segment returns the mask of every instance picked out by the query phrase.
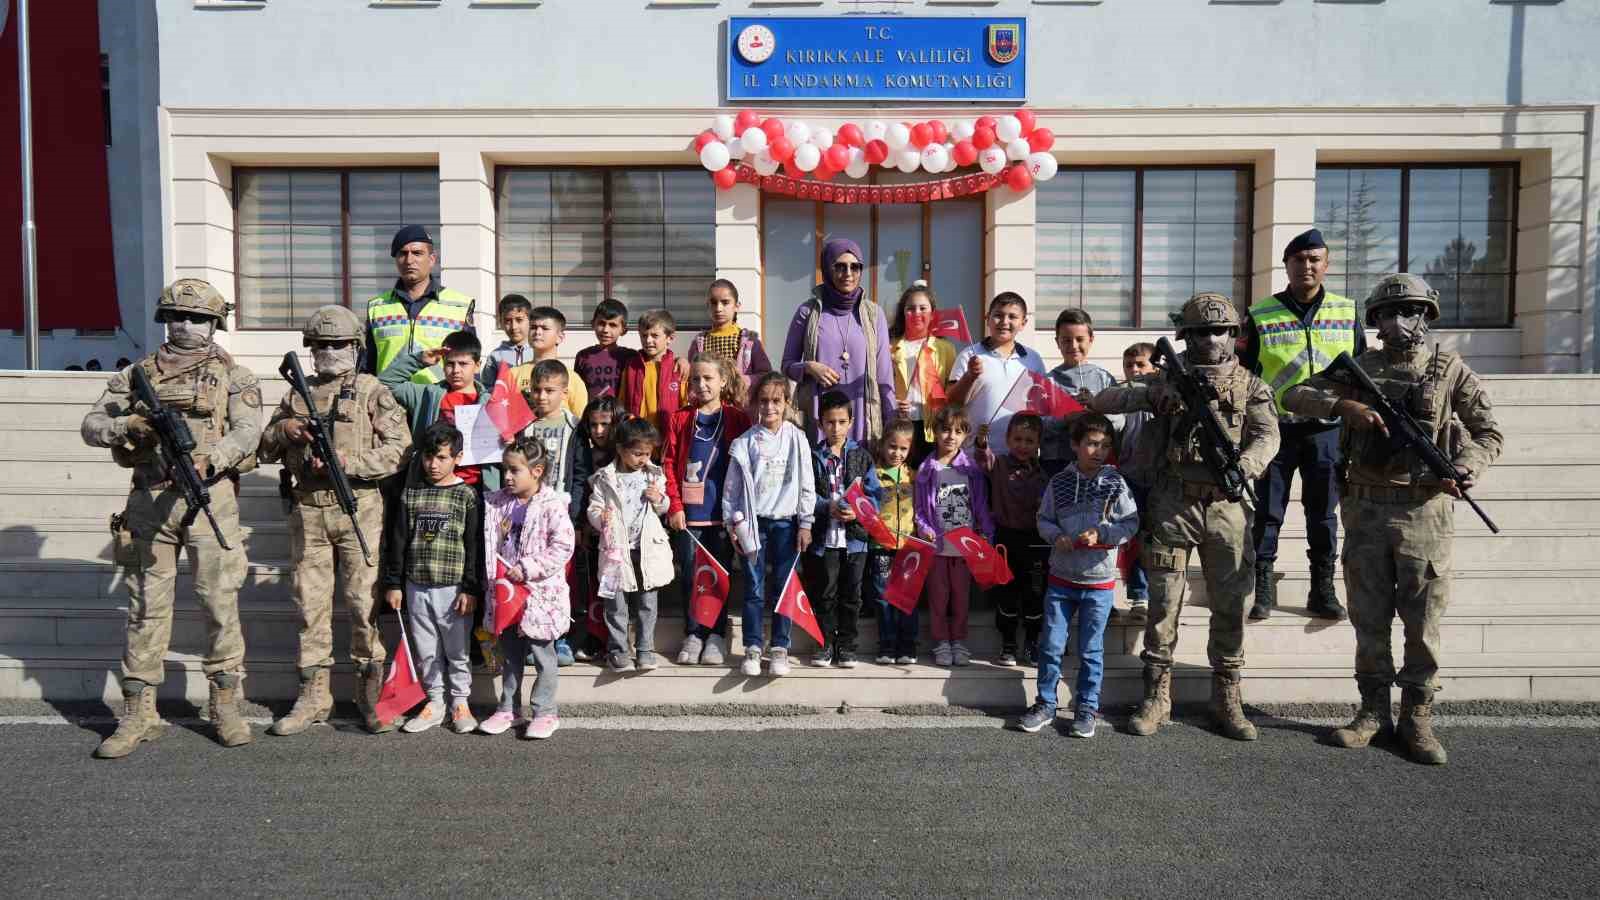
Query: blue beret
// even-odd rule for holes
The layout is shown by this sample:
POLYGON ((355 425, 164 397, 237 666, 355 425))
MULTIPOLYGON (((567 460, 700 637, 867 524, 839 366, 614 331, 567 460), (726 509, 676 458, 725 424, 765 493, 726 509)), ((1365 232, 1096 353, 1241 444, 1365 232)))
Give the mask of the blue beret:
POLYGON ((1294 237, 1285 248, 1283 256, 1286 259, 1304 250, 1323 248, 1328 247, 1319 229, 1313 228, 1294 237))
POLYGON ((424 227, 420 225, 406 225, 396 233, 391 243, 391 257, 398 256, 405 245, 415 242, 425 242, 431 246, 435 243, 424 227))

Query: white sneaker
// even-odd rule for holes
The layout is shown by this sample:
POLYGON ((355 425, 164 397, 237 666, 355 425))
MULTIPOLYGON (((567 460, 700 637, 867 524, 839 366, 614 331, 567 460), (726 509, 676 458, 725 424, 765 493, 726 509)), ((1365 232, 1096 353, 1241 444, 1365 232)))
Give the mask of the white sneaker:
POLYGON ((676 657, 675 661, 677 665, 693 665, 698 663, 703 646, 702 641, 698 636, 691 635, 686 637, 679 652, 676 657))
POLYGON ((758 677, 761 673, 761 661, 762 653, 760 645, 751 645, 746 647, 740 673, 748 677, 758 677))
POLYGON ((791 670, 791 664, 789 660, 787 648, 771 648, 770 653, 769 674, 773 677, 781 677, 789 674, 791 670))
POLYGON ((427 730, 443 722, 445 718, 445 709, 442 701, 429 700, 421 712, 407 720, 400 730, 406 733, 419 733, 427 730))
POLYGON ((725 653, 722 637, 713 633, 705 639, 702 653, 699 659, 699 664, 707 666, 719 666, 725 663, 725 653))

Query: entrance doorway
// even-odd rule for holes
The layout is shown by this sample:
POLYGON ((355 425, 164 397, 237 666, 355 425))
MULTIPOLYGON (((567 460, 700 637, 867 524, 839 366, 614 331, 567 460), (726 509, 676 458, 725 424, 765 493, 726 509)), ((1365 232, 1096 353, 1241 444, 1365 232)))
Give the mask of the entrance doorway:
POLYGON ((962 307, 975 339, 983 335, 985 249, 984 238, 984 205, 981 196, 917 204, 845 205, 775 197, 762 199, 763 340, 776 367, 794 314, 820 279, 820 247, 829 240, 841 236, 858 242, 868 258, 863 284, 868 298, 878 302, 890 318, 903 290, 918 279, 929 282, 942 307, 962 307))

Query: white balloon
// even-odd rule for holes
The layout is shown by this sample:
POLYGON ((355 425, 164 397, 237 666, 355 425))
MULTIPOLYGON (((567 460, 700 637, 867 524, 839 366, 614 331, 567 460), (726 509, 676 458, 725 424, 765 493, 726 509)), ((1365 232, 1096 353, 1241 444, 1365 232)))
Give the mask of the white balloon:
POLYGON ((1058 162, 1052 154, 1047 152, 1037 152, 1029 155, 1027 162, 1028 167, 1035 180, 1039 182, 1049 181, 1057 174, 1058 162))
POLYGON ((741 141, 731 141, 727 145, 730 155, 733 160, 738 160, 742 159, 746 156, 746 152, 741 141))
POLYGON ((869 165, 866 160, 862 149, 853 147, 850 151, 850 159, 844 171, 847 176, 854 179, 860 179, 867 176, 869 169, 869 165))
POLYGON ((1031 152, 1030 144, 1026 141, 1019 138, 1008 143, 1005 147, 1007 158, 1012 161, 1022 161, 1027 159, 1031 152))
POLYGON ((940 173, 944 171, 950 159, 949 153, 942 143, 929 143, 920 153, 922 167, 931 173, 940 173))
POLYGON ((811 172, 816 168, 821 159, 821 151, 812 144, 798 144, 795 149, 793 159, 796 168, 803 172, 811 172))
POLYGON ((868 140, 884 140, 887 132, 887 124, 881 120, 872 120, 867 123, 864 130, 865 136, 868 140))
POLYGON ((718 115, 714 121, 713 130, 720 141, 727 142, 733 141, 735 122, 733 116, 723 115, 718 115))
POLYGON ((715 172, 727 167, 731 159, 730 151, 726 145, 718 141, 713 141, 706 144, 700 152, 700 162, 708 171, 715 172))
POLYGON ((747 154, 756 154, 765 150, 768 145, 767 135, 760 127, 752 126, 744 131, 739 140, 747 154))
POLYGON ((983 172, 992 175, 999 173, 1005 167, 1007 160, 1006 151, 997 145, 993 145, 980 151, 978 157, 978 162, 983 172))
POLYGON ((810 141, 821 150, 825 150, 832 146, 835 140, 833 132, 829 129, 820 125, 812 129, 810 141))
POLYGON ((780 165, 778 161, 771 157, 770 152, 764 149, 752 155, 752 164, 759 175, 770 176, 776 173, 780 165))
POLYGON ((1020 120, 1012 115, 1005 115, 998 120, 995 130, 1000 142, 1007 144, 1018 139, 1021 135, 1022 128, 1020 120))
POLYGON ((943 171, 948 172, 953 171, 959 167, 954 157, 954 145, 948 142, 945 146, 947 161, 943 171))
POLYGON ((956 142, 970 139, 975 129, 973 122, 968 120, 961 120, 956 122, 951 126, 950 131, 951 135, 956 142))
POLYGON ((797 147, 808 142, 812 133, 809 125, 802 121, 793 121, 787 126, 786 135, 791 143, 797 147))
POLYGON ((914 148, 907 147, 900 150, 895 156, 897 169, 908 174, 914 172, 920 167, 922 160, 921 152, 914 148))
POLYGON ((887 127, 884 139, 891 150, 899 150, 907 146, 910 140, 910 129, 902 123, 894 123, 887 127))

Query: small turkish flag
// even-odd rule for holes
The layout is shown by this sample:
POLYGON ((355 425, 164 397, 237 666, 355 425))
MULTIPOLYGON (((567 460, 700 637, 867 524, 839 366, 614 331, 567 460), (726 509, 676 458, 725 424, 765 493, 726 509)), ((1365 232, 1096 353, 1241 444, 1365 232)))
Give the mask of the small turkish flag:
POLYGON ((809 600, 801 583, 797 559, 788 578, 775 610, 776 614, 785 616, 808 633, 820 644, 826 645, 826 642, 809 600))
POLYGON ((1012 580, 1013 575, 1002 553, 968 526, 946 531, 945 537, 953 543, 967 562, 974 579, 980 587, 987 588, 1008 583, 1012 580))
POLYGON ((965 345, 973 342, 963 310, 958 308, 934 309, 929 330, 930 334, 958 341, 965 345))
POLYGON ((507 578, 507 572, 514 566, 507 563, 504 557, 497 555, 496 576, 493 586, 493 618, 490 631, 497 635, 520 622, 531 592, 527 585, 514 583, 507 578))
POLYGON ((894 559, 883 598, 892 605, 908 614, 914 611, 918 604, 921 592, 936 554, 936 547, 932 544, 908 535, 894 559))
POLYGON ((535 417, 518 387, 510 366, 502 365, 492 393, 484 408, 484 413, 499 433, 503 443, 508 443, 529 424, 534 421, 535 417))
POLYGON ((401 636, 390 662, 390 668, 373 711, 375 716, 381 723, 389 723, 425 699, 426 693, 421 685, 413 665, 404 626, 404 618, 400 617, 401 636))
POLYGON ((898 545, 895 536, 883 521, 871 500, 866 494, 861 480, 857 479, 844 494, 844 498, 870 536, 883 547, 891 549, 898 545))
POLYGON ((693 619, 698 624, 708 628, 714 627, 729 594, 729 573, 699 541, 691 536, 694 541, 694 556, 690 606, 693 619))

